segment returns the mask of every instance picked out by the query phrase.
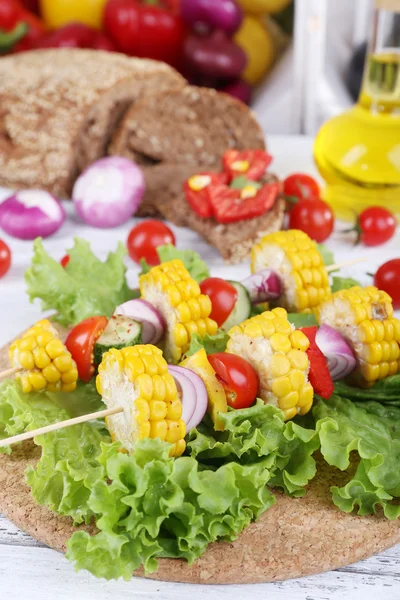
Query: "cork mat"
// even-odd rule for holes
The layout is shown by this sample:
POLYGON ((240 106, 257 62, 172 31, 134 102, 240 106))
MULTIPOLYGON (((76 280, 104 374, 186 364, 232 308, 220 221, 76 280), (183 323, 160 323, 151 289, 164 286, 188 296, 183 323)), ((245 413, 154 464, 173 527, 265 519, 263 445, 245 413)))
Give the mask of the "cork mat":
MULTIPOLYGON (((166 581, 209 584, 252 583, 270 582, 318 573, 347 565, 370 556, 400 542, 400 522, 388 521, 379 516, 361 517, 341 512, 332 504, 329 489, 331 485, 344 485, 349 475, 332 468, 320 461, 318 475, 309 485, 307 495, 300 499, 292 499, 276 491, 277 503, 243 532, 234 543, 221 542, 210 545, 205 554, 191 568, 182 560, 162 559, 157 573, 152 574, 151 578, 166 581)), ((67 540, 77 528, 73 526, 69 518, 62 518, 35 503, 25 482, 24 473, 27 466, 35 463, 40 455, 40 449, 30 441, 16 447, 11 456, 0 454, 0 511, 24 531, 53 549, 63 552, 67 540)), ((8 364, 6 349, 1 349, 0 354, 0 368, 6 368, 8 364)), ((143 576, 143 571, 138 571, 134 575, 143 576)))

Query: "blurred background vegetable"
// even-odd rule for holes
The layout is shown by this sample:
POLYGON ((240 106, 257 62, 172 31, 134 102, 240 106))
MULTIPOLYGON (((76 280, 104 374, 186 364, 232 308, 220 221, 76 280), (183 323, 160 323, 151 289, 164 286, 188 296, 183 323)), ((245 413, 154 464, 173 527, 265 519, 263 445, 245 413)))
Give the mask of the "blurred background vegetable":
POLYGON ((72 22, 79 22, 95 28, 100 29, 102 25, 104 10, 107 0, 40 0, 40 11, 44 21, 48 28, 55 29, 72 22))
POLYGON ((242 48, 247 57, 247 64, 245 69, 242 74, 244 80, 253 85, 259 83, 273 64, 275 57, 275 47, 274 42, 270 33, 264 24, 256 18, 251 16, 245 16, 241 27, 234 37, 235 42, 242 48))

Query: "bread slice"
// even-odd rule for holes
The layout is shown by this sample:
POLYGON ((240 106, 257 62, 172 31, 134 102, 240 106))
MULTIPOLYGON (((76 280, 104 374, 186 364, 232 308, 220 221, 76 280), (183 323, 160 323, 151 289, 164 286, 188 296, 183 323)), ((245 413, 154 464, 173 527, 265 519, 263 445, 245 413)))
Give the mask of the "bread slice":
POLYGON ((121 54, 78 49, 52 49, 32 51, 2 58, 0 62, 0 185, 17 188, 26 187, 40 187, 62 197, 69 195, 76 176, 91 162, 105 155, 112 136, 128 108, 143 95, 149 92, 183 87, 187 83, 178 73, 164 63, 148 60, 131 58, 121 54))
MULTIPOLYGON (((283 196, 277 198, 272 208, 263 215, 259 217, 228 224, 221 224, 213 219, 202 219, 193 211, 187 202, 183 190, 183 182, 198 172, 198 168, 188 165, 177 165, 161 164, 151 167, 144 168, 147 182, 147 199, 145 204, 147 215, 159 215, 178 226, 186 226, 197 232, 211 245, 216 248, 227 263, 235 264, 247 258, 253 245, 259 241, 266 234, 279 230, 282 226, 284 217, 285 203, 283 196)), ((264 183, 271 183, 279 180, 272 174, 267 174, 264 178, 264 183)), ((214 171, 219 170, 214 168, 209 170, 214 171)))
POLYGON ((211 89, 188 86, 183 88, 154 93, 139 101, 127 112, 110 146, 110 153, 127 157, 135 161, 144 168, 148 187, 141 209, 141 215, 154 214, 154 206, 159 205, 162 198, 167 200, 171 187, 181 187, 191 166, 194 173, 201 170, 220 167, 222 154, 229 148, 246 149, 265 148, 264 135, 252 112, 243 104, 230 96, 211 89), (184 177, 179 177, 180 172, 185 173, 184 177), (163 164, 166 168, 160 169, 163 164))

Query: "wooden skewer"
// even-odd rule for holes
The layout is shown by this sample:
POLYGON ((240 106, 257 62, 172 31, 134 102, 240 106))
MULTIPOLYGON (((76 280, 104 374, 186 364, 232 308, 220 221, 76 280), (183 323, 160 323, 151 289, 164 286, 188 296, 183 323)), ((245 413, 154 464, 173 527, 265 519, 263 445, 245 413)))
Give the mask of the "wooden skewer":
POLYGON ((123 412, 123 407, 115 407, 113 408, 99 411, 52 424, 35 430, 28 431, 12 437, 0 440, 0 447, 4 447, 14 443, 21 442, 35 437, 44 434, 57 430, 69 427, 78 424, 84 423, 92 420, 114 415, 123 412))
POLYGON ((0 380, 10 377, 11 377, 21 371, 23 369, 20 367, 14 367, 9 369, 8 369, 0 373, 0 380))
POLYGON ((326 267, 326 270, 328 273, 333 272, 339 270, 344 267, 350 266, 363 262, 367 261, 366 257, 363 257, 359 258, 345 261, 341 263, 334 264, 326 267))

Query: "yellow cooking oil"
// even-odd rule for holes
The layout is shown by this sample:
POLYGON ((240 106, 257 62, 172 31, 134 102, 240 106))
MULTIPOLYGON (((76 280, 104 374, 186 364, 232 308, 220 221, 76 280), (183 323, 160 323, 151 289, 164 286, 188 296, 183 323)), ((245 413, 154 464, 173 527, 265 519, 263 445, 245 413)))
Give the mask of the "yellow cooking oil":
POLYGON ((334 118, 323 125, 316 138, 314 149, 315 160, 319 170, 326 183, 324 198, 334 209, 338 217, 347 220, 354 220, 355 213, 359 213, 368 206, 381 205, 400 215, 400 48, 396 47, 368 54, 364 75, 362 90, 357 104, 345 113, 334 118))

